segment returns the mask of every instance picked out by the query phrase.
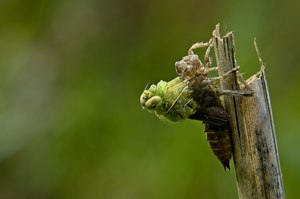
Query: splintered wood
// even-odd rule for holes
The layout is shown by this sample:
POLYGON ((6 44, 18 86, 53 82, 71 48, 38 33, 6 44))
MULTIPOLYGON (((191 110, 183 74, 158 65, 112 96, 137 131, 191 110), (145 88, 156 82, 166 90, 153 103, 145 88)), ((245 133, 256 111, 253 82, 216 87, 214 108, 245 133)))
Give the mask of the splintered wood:
MULTIPOLYGON (((230 115, 231 138, 233 147, 233 156, 236 174, 238 193, 240 199, 281 199, 285 198, 282 176, 281 172, 277 145, 271 106, 267 83, 263 63, 261 60, 258 49, 256 48, 261 66, 260 72, 250 78, 247 82, 249 86, 254 92, 253 96, 247 97, 230 96, 228 95, 224 96, 224 103, 225 109, 230 115)), ((220 36, 219 23, 213 33, 213 38, 215 53, 217 61, 219 76, 237 66, 235 58, 234 37, 232 32, 227 33, 222 39, 220 36)), ((225 79, 221 81, 221 88, 224 90, 234 90, 243 89, 236 75, 232 73, 231 77, 225 79)))

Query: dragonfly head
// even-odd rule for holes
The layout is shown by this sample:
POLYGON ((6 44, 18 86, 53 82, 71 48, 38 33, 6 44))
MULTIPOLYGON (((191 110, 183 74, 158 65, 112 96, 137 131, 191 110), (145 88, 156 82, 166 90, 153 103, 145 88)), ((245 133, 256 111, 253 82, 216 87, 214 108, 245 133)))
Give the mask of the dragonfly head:
POLYGON ((161 102, 161 100, 162 100, 160 96, 153 95, 153 93, 148 90, 144 90, 141 96, 140 97, 140 102, 143 107, 148 109, 152 109, 156 107, 157 104, 161 102))
POLYGON ((175 69, 178 74, 185 77, 189 77, 195 74, 200 71, 203 66, 203 65, 197 55, 193 54, 191 55, 189 55, 182 58, 182 60, 176 62, 175 65, 175 69))

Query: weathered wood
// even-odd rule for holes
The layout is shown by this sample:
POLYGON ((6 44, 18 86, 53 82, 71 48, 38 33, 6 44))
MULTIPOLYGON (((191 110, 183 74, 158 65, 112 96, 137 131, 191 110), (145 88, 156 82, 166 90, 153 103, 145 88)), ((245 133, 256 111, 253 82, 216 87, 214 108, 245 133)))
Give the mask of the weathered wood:
MULTIPOLYGON (((236 178, 238 193, 240 199, 281 199, 285 197, 281 172, 277 145, 276 141, 274 125, 270 100, 263 63, 260 58, 261 67, 261 71, 257 74, 247 80, 248 84, 254 92, 253 97, 242 97, 224 96, 224 104, 226 111, 230 114, 231 118, 230 122, 232 135, 231 136, 233 147, 233 156, 236 174, 236 178)), ((214 46, 217 62, 219 69, 219 76, 237 66, 235 58, 234 39, 232 31, 228 33, 222 38, 220 37, 219 28, 218 24, 213 33, 214 46)), ((234 90, 242 89, 235 74, 232 74, 232 76, 223 80, 221 84, 221 89, 234 90)))

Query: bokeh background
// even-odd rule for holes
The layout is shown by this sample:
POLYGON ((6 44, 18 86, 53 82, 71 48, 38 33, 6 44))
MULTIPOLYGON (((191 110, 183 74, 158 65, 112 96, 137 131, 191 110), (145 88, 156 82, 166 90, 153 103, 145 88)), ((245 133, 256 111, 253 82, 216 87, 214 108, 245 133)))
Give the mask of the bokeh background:
POLYGON ((0 173, 0 199, 7 199, 83 199, 160 199, 237 198, 234 169, 226 173, 208 147, 201 122, 187 121, 174 124, 158 120, 155 116, 142 109, 139 103, 139 97, 148 82, 155 83, 162 79, 169 80, 175 77, 174 63, 187 53, 187 49, 196 41, 208 41, 216 23, 220 22, 222 32, 234 31, 236 43, 237 60, 246 78, 258 71, 259 67, 253 44, 255 36, 265 63, 273 109, 285 189, 287 198, 299 198, 300 166, 299 146, 300 136, 300 96, 299 89, 300 83, 299 48, 300 22, 299 1, 292 0, 282 1, 255 1, 222 0, 218 1, 190 0, 186 1, 160 0, 143 1, 137 0, 0 0, 0 173))

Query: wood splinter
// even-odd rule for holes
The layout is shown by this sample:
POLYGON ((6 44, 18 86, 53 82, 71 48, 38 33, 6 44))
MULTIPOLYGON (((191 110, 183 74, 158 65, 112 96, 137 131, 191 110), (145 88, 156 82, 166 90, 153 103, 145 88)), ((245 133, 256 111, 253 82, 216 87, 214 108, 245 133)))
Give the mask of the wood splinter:
MULTIPOLYGON (((238 193, 240 199, 281 199, 285 198, 283 183, 279 160, 278 150, 275 133, 271 104, 265 73, 265 68, 258 49, 255 42, 255 46, 261 67, 260 72, 248 79, 247 83, 254 92, 253 97, 224 96, 224 104, 225 110, 229 113, 230 117, 231 138, 233 149, 233 156, 236 174, 238 193)), ((223 38, 220 37, 219 24, 217 24, 216 28, 213 32, 213 42, 218 68, 219 77, 220 76, 233 68, 237 66, 235 58, 234 37, 232 32, 227 33, 223 38)), ((221 90, 237 90, 242 89, 238 83, 237 76, 233 73, 231 77, 221 80, 221 90)))

